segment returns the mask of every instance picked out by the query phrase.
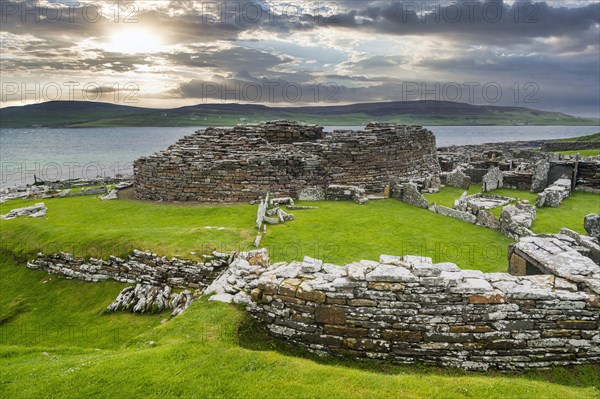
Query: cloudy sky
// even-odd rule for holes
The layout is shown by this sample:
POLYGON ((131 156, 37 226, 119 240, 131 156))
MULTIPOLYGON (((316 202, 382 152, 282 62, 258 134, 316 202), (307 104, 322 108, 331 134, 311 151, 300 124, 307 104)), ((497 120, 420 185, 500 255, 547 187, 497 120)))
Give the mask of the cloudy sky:
POLYGON ((398 100, 449 100, 481 104, 512 105, 559 111, 581 116, 600 116, 600 2, 555 0, 543 2, 497 0, 417 1, 194 1, 108 1, 100 2, 45 0, 17 2, 1 0, 1 107, 50 100, 88 99, 140 106, 167 107, 219 102, 244 102, 280 105, 319 105, 398 100))

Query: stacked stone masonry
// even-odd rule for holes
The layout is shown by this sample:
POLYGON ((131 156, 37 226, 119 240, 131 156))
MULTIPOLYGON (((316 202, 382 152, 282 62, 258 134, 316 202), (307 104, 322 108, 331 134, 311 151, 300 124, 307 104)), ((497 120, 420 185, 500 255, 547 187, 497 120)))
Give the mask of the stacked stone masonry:
POLYGON ((433 264, 429 258, 407 256, 399 257, 381 255, 380 261, 360 261, 341 267, 310 259, 270 268, 263 273, 251 294, 252 300, 249 310, 258 319, 265 323, 272 334, 320 353, 331 353, 358 358, 384 359, 402 363, 419 362, 442 366, 452 366, 480 370, 493 369, 510 370, 600 362, 600 336, 598 321, 600 313, 600 292, 594 292, 581 282, 587 279, 598 281, 600 268, 586 276, 562 276, 549 275, 517 277, 504 273, 484 273, 473 270, 461 270, 451 263, 433 264))
POLYGON ((59 253, 50 255, 38 254, 37 258, 26 265, 32 270, 41 270, 67 278, 93 282, 105 281, 110 279, 126 283, 138 283, 153 286, 159 286, 166 285, 177 288, 186 288, 203 289, 207 286, 226 269, 229 263, 229 253, 226 258, 214 256, 203 262, 198 262, 173 258, 161 257, 153 253, 134 250, 132 255, 125 259, 112 256, 107 260, 91 258, 89 259, 77 258, 68 253, 59 253))
POLYGON ((572 189, 581 191, 600 192, 600 156, 582 157, 578 155, 566 156, 556 153, 544 153, 546 141, 528 141, 445 147, 439 148, 438 155, 442 173, 441 177, 443 182, 448 185, 460 185, 461 180, 455 178, 454 173, 458 169, 470 178, 471 183, 480 184, 487 183, 483 178, 492 168, 499 168, 502 173, 502 187, 540 192, 561 178, 567 177, 572 182, 572 189))
POLYGON ((566 269, 561 275, 515 276, 505 273, 485 273, 475 270, 462 270, 452 263, 433 264, 430 258, 410 256, 401 257, 382 255, 378 261, 361 260, 341 267, 306 257, 303 262, 279 263, 269 265, 265 250, 241 253, 232 263, 229 269, 205 291, 215 293, 214 299, 248 304, 247 310, 275 336, 305 347, 310 351, 360 358, 383 359, 400 363, 418 362, 441 366, 451 366, 477 370, 522 370, 531 368, 579 364, 600 363, 600 334, 598 322, 600 314, 600 266, 588 264, 584 275, 578 275, 576 268, 566 269))
POLYGON ((369 193, 382 193, 392 177, 405 180, 428 179, 439 181, 440 168, 437 161, 435 137, 430 131, 418 126, 387 124, 368 124, 364 131, 338 130, 330 133, 324 132, 322 127, 305 125, 296 122, 278 121, 254 125, 242 125, 231 128, 209 128, 186 137, 164 151, 138 159, 135 163, 134 191, 136 198, 150 200, 216 202, 238 202, 255 200, 269 192, 276 196, 292 196, 297 198, 299 193, 312 188, 325 189, 332 184, 357 186, 369 193))
POLYGON ((462 270, 452 263, 434 263, 427 257, 382 255, 378 261, 363 260, 340 267, 307 257, 301 262, 282 262, 271 264, 265 249, 241 253, 220 254, 214 264, 199 266, 203 272, 198 273, 192 262, 162 258, 148 253, 136 252, 127 262, 113 257, 110 261, 91 260, 83 263, 66 254, 40 257, 28 266, 67 277, 95 281, 113 278, 122 281, 138 281, 141 285, 125 289, 110 308, 149 306, 147 300, 179 301, 174 313, 182 312, 193 298, 186 291, 177 297, 163 283, 172 286, 202 287, 212 281, 202 292, 215 294, 210 300, 245 303, 250 314, 263 323, 272 335, 305 347, 311 351, 358 358, 383 359, 398 363, 420 363, 476 370, 520 370, 542 367, 600 363, 600 266, 587 262, 581 267, 570 265, 544 269, 552 275, 516 276, 505 273, 485 273, 475 270, 462 270), (128 297, 137 297, 136 302, 129 301, 128 297))

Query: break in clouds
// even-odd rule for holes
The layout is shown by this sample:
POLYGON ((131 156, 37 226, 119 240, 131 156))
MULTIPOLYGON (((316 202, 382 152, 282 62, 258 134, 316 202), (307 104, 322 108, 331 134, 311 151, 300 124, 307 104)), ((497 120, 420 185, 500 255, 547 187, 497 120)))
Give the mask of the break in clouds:
POLYGON ((426 1, 287 1, 230 1, 222 2, 138 1, 98 2, 76 1, 0 1, 1 34, 2 106, 54 99, 89 99, 122 103, 126 97, 140 106, 170 107, 207 102, 233 101, 285 105, 322 104, 427 99, 529 107, 597 117, 600 106, 600 2, 566 1, 539 2, 490 0, 426 1), (135 97, 122 91, 135 87, 135 97))

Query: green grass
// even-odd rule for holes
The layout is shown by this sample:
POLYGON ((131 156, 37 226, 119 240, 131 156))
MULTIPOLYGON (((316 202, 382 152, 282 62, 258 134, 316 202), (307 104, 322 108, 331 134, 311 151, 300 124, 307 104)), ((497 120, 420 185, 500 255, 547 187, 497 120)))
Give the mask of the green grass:
MULTIPOLYGON (((253 227, 257 207, 247 205, 214 207, 144 203, 129 201, 101 201, 94 196, 43 199, 49 210, 46 218, 37 219, 19 218, 0 222, 0 237, 3 248, 9 248, 13 253, 31 255, 40 251, 47 253, 62 251, 72 252, 77 256, 106 257, 111 254, 123 255, 135 248, 148 249, 167 256, 177 255, 194 258, 189 252, 207 253, 215 249, 248 249, 255 238, 253 227), (222 231, 204 227, 223 227, 222 231)), ((0 204, 0 214, 6 213, 11 209, 32 204, 42 200, 18 200, 0 204)))
MULTIPOLYGON (((92 256, 105 258, 111 254, 123 255, 135 248, 148 249, 167 256, 176 255, 191 258, 190 252, 201 254, 211 250, 250 249, 256 233, 254 226, 256 206, 245 205, 213 207, 156 204, 127 201, 101 201, 92 196, 44 200, 49 209, 46 219, 19 218, 0 222, 1 245, 15 253, 31 256, 38 252, 51 253, 61 251, 73 252, 77 256, 92 256), (223 230, 205 228, 205 226, 223 227, 223 230)), ((318 202, 315 210, 295 211, 296 221, 269 227, 262 244, 269 248, 273 261, 301 259, 306 255, 317 257, 331 263, 347 263, 361 259, 378 259, 381 253, 402 255, 407 254, 430 256, 437 262, 448 261, 454 262, 465 268, 475 268, 487 271, 505 271, 507 266, 505 252, 510 240, 499 233, 435 214, 395 200, 382 200, 362 206, 349 202, 318 202)), ((21 200, 0 204, 0 213, 7 213, 10 209, 37 202, 21 200)))
POLYGON ((600 133, 595 133, 595 134, 570 138, 558 139, 550 141, 552 142, 599 142, 600 144, 600 133))
MULTIPOLYGON (((0 222, 0 363, 0 396, 8 398, 139 398, 204 397, 229 398, 539 398, 595 398, 600 394, 600 366, 588 366, 556 369, 518 374, 478 373, 418 366, 399 366, 377 361, 356 361, 310 355, 298 347, 272 339, 245 315, 243 309, 202 299, 194 303, 183 315, 164 322, 168 315, 103 314, 105 308, 125 285, 116 282, 90 283, 67 280, 25 268, 24 264, 39 248, 48 252, 74 249, 77 256, 123 254, 134 248, 150 249, 162 254, 190 257, 189 251, 206 252, 212 249, 249 248, 254 238, 255 205, 209 207, 194 205, 171 205, 124 201, 102 201, 90 196, 44 200, 49 209, 47 219, 20 218, 0 222), (223 226, 223 230, 205 228, 223 226)), ((368 258, 375 259, 382 253, 398 254, 409 253, 433 256, 436 261, 451 260, 461 265, 488 271, 506 271, 506 246, 510 241, 496 232, 448 218, 393 200, 382 200, 362 206, 347 202, 318 202, 314 210, 294 211, 297 220, 270 227, 263 243, 270 248, 273 260, 289 260, 308 255, 339 263, 368 258), (466 256, 456 251, 471 247, 466 256)), ((540 229, 549 229, 577 218, 598 205, 590 195, 577 192, 563 203, 564 208, 540 210, 540 229)), ((449 188, 434 196, 440 203, 452 201, 463 190, 449 188)), ((39 201, 19 200, 0 204, 0 213, 39 201)), ((508 191, 515 197, 529 193, 508 191)))
POLYGON ((307 204, 318 206, 318 210, 295 211, 296 218, 295 222, 270 227, 269 232, 263 242, 275 260, 291 260, 301 258, 305 255, 316 257, 328 262, 343 264, 362 259, 372 259, 377 260, 382 253, 400 255, 412 254, 432 257, 435 262, 447 261, 456 263, 465 268, 473 268, 485 271, 507 271, 506 248, 511 241, 497 232, 481 227, 467 224, 458 220, 446 217, 391 199, 370 202, 367 206, 346 202, 320 202, 307 204))
MULTIPOLYGON (((598 194, 582 192, 572 192, 570 196, 562 202, 559 208, 544 207, 537 209, 537 214, 536 219, 533 224, 532 229, 535 233, 547 233, 551 234, 558 233, 561 227, 566 227, 576 231, 582 234, 586 234, 583 224, 584 216, 590 213, 600 213, 600 197, 598 194)), ((425 195, 429 202, 435 201, 438 205, 442 205, 452 207, 454 200, 460 197, 465 190, 453 187, 445 187, 438 193, 425 195)), ((490 194, 513 198, 516 200, 528 200, 531 204, 535 204, 537 198, 537 194, 527 191, 504 188, 490 192, 490 194)), ((481 186, 477 185, 471 185, 467 191, 469 195, 481 192, 481 186)), ((502 210, 502 206, 489 211, 498 217, 500 217, 502 210)))
POLYGON ((51 331, 66 320, 77 325, 93 327, 87 339, 72 339, 64 333, 51 340, 51 334, 26 334, 16 343, 14 337, 0 344, 0 395, 5 398, 176 398, 415 398, 597 398, 600 385, 600 368, 592 366, 536 371, 523 374, 477 373, 417 366, 396 366, 388 363, 370 361, 360 362, 330 357, 322 358, 308 354, 299 348, 270 339, 258 326, 246 319, 243 310, 230 305, 198 300, 182 315, 163 324, 159 322, 162 316, 97 313, 116 293, 117 287, 109 283, 94 284, 54 279, 43 284, 49 278, 45 273, 31 271, 19 265, 11 257, 4 256, 0 262, 1 276, 10 278, 11 291, 1 291, 2 312, 18 291, 22 301, 32 305, 22 309, 18 317, 1 326, 3 334, 18 323, 27 320, 39 327, 39 331, 51 331))
POLYGON ((599 156, 600 154, 600 149, 586 149, 582 150, 570 150, 552 151, 558 153, 559 153, 563 155, 573 155, 578 154, 581 156, 599 156))
POLYGON ((592 193, 578 192, 573 192, 570 196, 561 203, 559 208, 543 207, 537 209, 537 216, 532 228, 535 233, 558 233, 561 227, 566 227, 576 231, 582 234, 586 234, 583 224, 584 216, 590 213, 600 213, 600 195, 592 193))
MULTIPOLYGON (((193 259, 212 250, 251 249, 256 233, 254 226, 256 207, 248 205, 223 206, 173 205, 128 201, 100 201, 94 196, 44 200, 49 209, 47 218, 39 219, 19 218, 0 222, 1 246, 16 254, 23 254, 29 257, 40 251, 47 253, 67 251, 79 256, 91 256, 105 258, 109 255, 125 255, 135 248, 146 249, 168 256, 177 255, 193 259)), ((322 202, 314 203, 319 209, 295 211, 296 220, 283 225, 269 226, 267 235, 263 237, 262 245, 269 248, 273 261, 301 259, 305 255, 316 257, 328 262, 342 264, 361 259, 377 259, 381 253, 402 255, 407 254, 430 256, 437 262, 451 261, 465 268, 474 268, 486 271, 506 271, 505 251, 510 240, 497 232, 438 215, 392 199, 371 202, 365 207, 349 202, 322 202)), ((576 192, 558 208, 541 208, 533 228, 537 232, 555 233, 562 227, 568 227, 583 233, 583 218, 586 214, 598 212, 599 200, 596 194, 576 192)), ((426 195, 428 200, 450 207, 464 190, 447 186, 437 194, 426 195)), ((535 202, 536 194, 518 190, 502 189, 492 193, 535 202)), ((31 204, 37 200, 18 200, 0 204, 0 213, 5 213, 14 208, 31 204)), ((479 192, 480 187, 472 184, 468 194, 479 192)), ((499 217, 502 208, 492 210, 499 217)))

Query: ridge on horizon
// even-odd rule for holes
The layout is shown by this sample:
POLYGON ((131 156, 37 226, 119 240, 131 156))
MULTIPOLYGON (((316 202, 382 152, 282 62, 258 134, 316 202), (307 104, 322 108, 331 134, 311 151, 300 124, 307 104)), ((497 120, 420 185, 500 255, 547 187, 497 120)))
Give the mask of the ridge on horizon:
POLYGON ((55 101, 0 108, 0 127, 8 128, 29 127, 85 127, 132 126, 176 126, 229 125, 277 119, 293 119, 301 122, 337 125, 361 125, 374 120, 411 124, 434 125, 599 125, 599 119, 578 117, 559 112, 547 111, 524 107, 496 105, 480 105, 460 102, 429 100, 393 101, 327 105, 307 105, 291 106, 239 103, 206 103, 194 104, 173 108, 153 108, 105 102, 79 101, 55 101))

